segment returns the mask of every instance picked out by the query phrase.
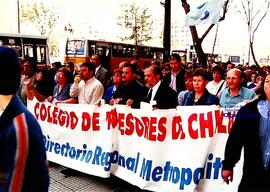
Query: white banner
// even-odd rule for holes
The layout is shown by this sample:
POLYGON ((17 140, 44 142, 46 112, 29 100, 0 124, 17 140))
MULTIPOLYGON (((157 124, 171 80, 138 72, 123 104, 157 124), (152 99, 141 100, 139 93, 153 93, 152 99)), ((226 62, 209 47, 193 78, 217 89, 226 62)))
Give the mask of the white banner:
POLYGON ((102 177, 108 177, 111 173, 122 179, 143 189, 155 191, 192 191, 221 192, 236 191, 241 177, 241 164, 234 169, 234 181, 229 185, 224 183, 221 176, 223 155, 227 138, 234 120, 235 113, 225 113, 216 106, 179 107, 171 110, 146 110, 132 109, 126 106, 118 105, 113 107, 106 105, 100 107, 89 105, 78 105, 72 104, 55 106, 47 102, 40 103, 35 100, 28 102, 28 107, 37 119, 42 127, 47 154, 49 160, 86 173, 102 177))

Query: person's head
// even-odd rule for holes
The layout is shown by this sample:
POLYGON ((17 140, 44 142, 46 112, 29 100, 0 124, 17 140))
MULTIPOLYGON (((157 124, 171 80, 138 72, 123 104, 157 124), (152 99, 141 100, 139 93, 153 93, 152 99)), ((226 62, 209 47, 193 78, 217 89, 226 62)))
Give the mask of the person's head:
POLYGON ((176 73, 180 71, 181 69, 181 63, 182 65, 181 60, 181 58, 179 54, 174 53, 174 55, 173 53, 170 57, 170 65, 172 72, 176 73))
POLYGON ((124 84, 129 84, 131 82, 136 80, 137 74, 137 69, 135 65, 131 64, 128 64, 124 66, 122 70, 123 71, 122 78, 122 80, 126 83, 124 84))
POLYGON ((144 70, 144 74, 145 78, 146 86, 152 88, 162 79, 162 72, 161 68, 153 65, 149 67, 144 70))
POLYGON ((160 67, 160 62, 159 61, 155 59, 156 60, 152 60, 151 63, 151 65, 153 65, 157 67, 160 67))
POLYGON ((52 68, 56 71, 61 68, 62 65, 61 62, 57 61, 57 62, 52 63, 52 68))
POLYGON ((251 75, 250 79, 252 83, 255 83, 256 82, 256 78, 258 74, 256 73, 258 72, 252 72, 251 75))
POLYGON ((257 84, 258 84, 264 80, 266 76, 266 72, 264 71, 259 71, 256 77, 255 82, 257 84))
POLYGON ((208 77, 206 69, 200 67, 200 68, 195 69, 192 74, 193 86, 195 92, 198 93, 203 93, 208 82, 207 77, 208 77))
POLYGON ((219 82, 223 79, 225 71, 224 70, 222 66, 220 65, 215 65, 212 69, 212 76, 214 81, 218 83, 219 82))
POLYGON ((120 62, 118 68, 120 69, 124 69, 122 68, 130 62, 127 61, 124 61, 120 62))
POLYGON ((92 54, 91 58, 90 59, 90 60, 94 65, 96 67, 100 66, 101 63, 100 58, 98 54, 92 54))
POLYGON ((170 64, 168 63, 164 63, 162 66, 162 72, 164 78, 171 70, 170 64))
POLYGON ((243 74, 241 70, 234 68, 232 69, 227 72, 226 79, 227 86, 228 86, 230 90, 236 90, 240 89, 241 85, 241 84, 244 80, 243 74))
POLYGON ((270 101, 270 74, 267 74, 265 78, 262 82, 262 86, 263 85, 260 90, 261 96, 260 94, 260 99, 268 99, 266 100, 270 101))
POLYGON ((187 71, 184 76, 185 82, 185 86, 188 91, 192 91, 193 89, 193 82, 192 73, 194 72, 191 71, 187 71))
POLYGON ((68 81, 70 77, 71 71, 65 67, 61 67, 61 68, 57 70, 56 75, 56 80, 57 84, 62 85, 66 85, 64 84, 68 83, 68 81))
POLYGON ((34 59, 26 59, 25 61, 24 59, 23 66, 23 74, 27 76, 31 76, 35 73, 37 66, 36 61, 35 63, 34 59))
POLYGON ((66 68, 67 68, 72 72, 74 72, 74 63, 72 62, 67 62, 66 64, 66 68))
POLYGON ((95 76, 95 67, 93 63, 89 62, 84 62, 86 63, 82 63, 80 67, 80 74, 83 80, 86 81, 90 79, 95 76))
POLYGON ((235 65, 229 61, 230 62, 227 62, 226 66, 226 70, 227 72, 232 69, 235 68, 235 65))
POLYGON ((19 63, 17 54, 15 50, 11 48, 0 46, 0 63, 1 67, 0 78, 0 95, 11 95, 16 94, 20 84, 20 65, 19 63))
POLYGON ((119 86, 122 82, 122 73, 123 73, 121 69, 115 69, 112 77, 113 81, 113 83, 117 86, 119 86))
POLYGON ((46 78, 46 74, 45 70, 41 70, 37 72, 36 79, 38 81, 42 81, 46 78))

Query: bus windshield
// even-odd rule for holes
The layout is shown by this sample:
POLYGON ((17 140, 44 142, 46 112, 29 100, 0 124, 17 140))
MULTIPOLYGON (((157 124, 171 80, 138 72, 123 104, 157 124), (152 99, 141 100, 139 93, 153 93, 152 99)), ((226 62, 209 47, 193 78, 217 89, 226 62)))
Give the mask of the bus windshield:
POLYGON ((69 40, 67 44, 67 54, 70 55, 84 55, 85 49, 85 41, 83 40, 69 40))

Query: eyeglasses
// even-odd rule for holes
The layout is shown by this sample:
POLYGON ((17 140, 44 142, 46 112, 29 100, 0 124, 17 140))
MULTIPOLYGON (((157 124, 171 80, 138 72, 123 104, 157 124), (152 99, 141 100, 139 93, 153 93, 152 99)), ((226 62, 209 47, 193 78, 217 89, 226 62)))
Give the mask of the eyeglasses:
POLYGON ((237 77, 227 77, 225 78, 228 82, 230 80, 234 81, 241 78, 237 77))

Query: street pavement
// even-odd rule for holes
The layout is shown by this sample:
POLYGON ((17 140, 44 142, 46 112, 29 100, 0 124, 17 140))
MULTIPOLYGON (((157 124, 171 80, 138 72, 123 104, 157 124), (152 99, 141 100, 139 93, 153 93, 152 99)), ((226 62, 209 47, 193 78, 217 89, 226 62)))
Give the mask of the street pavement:
POLYGON ((66 168, 60 165, 55 165, 50 167, 50 183, 49 192, 104 192, 140 192, 145 191, 147 190, 142 190, 137 187, 130 184, 112 175, 110 178, 106 178, 106 179, 86 174, 79 172, 77 172, 67 177, 65 176, 60 173, 61 169, 62 170, 66 168))

